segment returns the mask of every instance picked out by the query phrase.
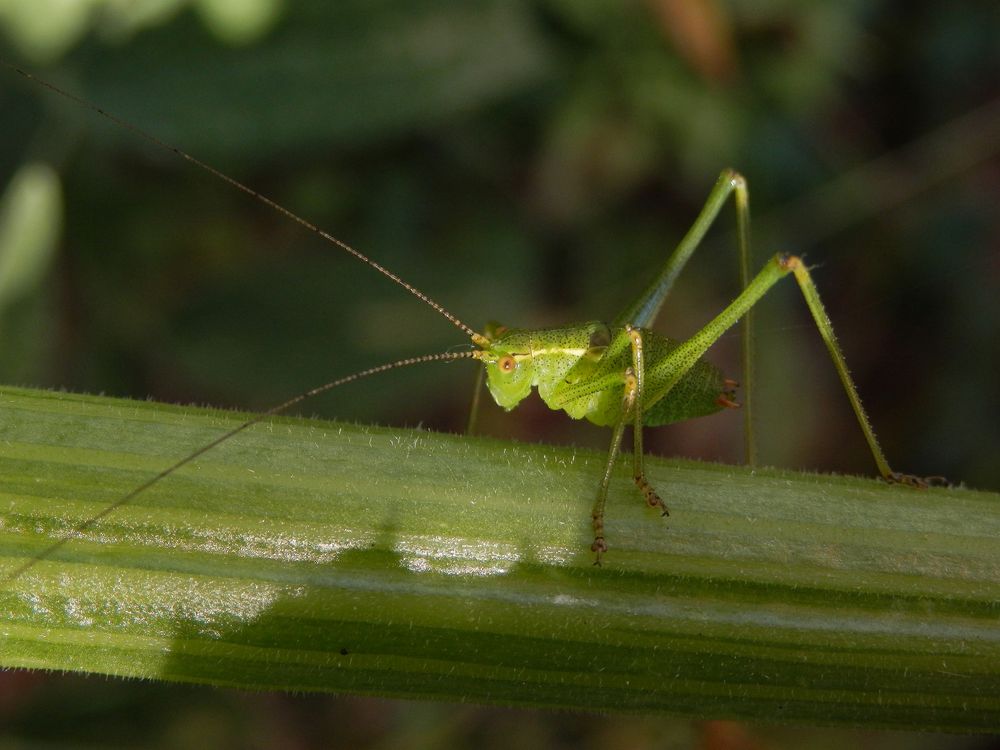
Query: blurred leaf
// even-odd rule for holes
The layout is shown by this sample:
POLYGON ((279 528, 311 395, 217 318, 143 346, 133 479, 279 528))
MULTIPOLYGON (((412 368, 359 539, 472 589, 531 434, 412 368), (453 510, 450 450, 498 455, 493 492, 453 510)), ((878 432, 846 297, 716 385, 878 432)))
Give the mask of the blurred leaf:
POLYGON ((195 5, 207 26, 220 38, 231 44, 242 45, 250 44, 261 38, 273 25, 283 12, 285 5, 284 0, 196 0, 195 5))
POLYGON ((729 12, 716 0, 655 0, 650 4, 660 21, 664 33, 674 44, 681 55, 705 78, 715 83, 731 81, 737 72, 737 56, 729 12))
POLYGON ((506 0, 426 0, 416 3, 393 0, 345 0, 341 2, 298 2, 290 5, 275 29, 249 52, 221 52, 187 16, 171 27, 144 32, 140 47, 87 47, 76 57, 84 66, 86 95, 122 118, 137 123, 158 122, 157 134, 165 140, 213 160, 256 151, 273 159, 290 149, 314 154, 331 144, 356 145, 399 136, 478 109, 540 82, 547 70, 546 48, 523 2, 506 0), (269 101, 280 102, 280 106, 260 106, 269 101))
POLYGON ((60 178, 47 164, 27 164, 13 177, 0 201, 0 318, 5 308, 35 289, 47 273, 55 256, 62 224, 62 199, 60 178))
POLYGON ((69 2, 62 0, 0 0, 0 27, 23 55, 38 63, 50 62, 59 58, 81 39, 89 28, 95 10, 107 0, 76 0, 69 2))

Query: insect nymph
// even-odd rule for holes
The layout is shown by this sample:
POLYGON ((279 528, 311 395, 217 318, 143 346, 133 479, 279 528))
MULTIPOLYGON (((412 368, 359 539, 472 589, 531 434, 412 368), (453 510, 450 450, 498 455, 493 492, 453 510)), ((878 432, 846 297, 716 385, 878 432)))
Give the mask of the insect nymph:
POLYGON ((688 340, 680 342, 667 339, 650 329, 673 281, 730 193, 736 194, 742 250, 748 247, 748 194, 744 178, 732 170, 723 171, 695 225, 668 260, 658 279, 611 323, 593 322, 547 330, 494 329, 472 339, 481 349, 472 355, 485 363, 490 394, 500 406, 511 410, 535 388, 548 406, 613 430, 610 448, 592 512, 593 548, 597 564, 608 547, 604 533, 604 511, 610 479, 625 427, 633 424, 633 481, 648 504, 667 514, 667 505, 647 479, 643 467, 642 429, 706 415, 733 404, 733 383, 701 356, 781 278, 791 273, 798 284, 829 351, 883 479, 921 487, 926 480, 893 471, 884 456, 862 406, 814 284, 804 263, 795 256, 775 255, 718 316, 688 340))
POLYGON ((848 372, 828 318, 806 266, 796 256, 774 255, 753 278, 749 278, 749 201, 746 181, 737 171, 723 170, 692 228, 666 260, 659 274, 635 300, 610 322, 594 321, 541 330, 508 328, 492 323, 482 332, 475 331, 415 287, 344 242, 207 164, 108 114, 101 109, 15 68, 20 74, 116 122, 159 147, 176 154, 281 213, 386 276, 441 314, 468 336, 473 348, 468 351, 433 354, 399 360, 351 374, 302 393, 260 414, 178 460, 82 524, 9 576, 15 578, 72 538, 186 464, 245 429, 312 396, 363 377, 422 362, 473 358, 483 364, 488 391, 499 406, 511 410, 534 390, 549 407, 612 429, 612 438, 603 472, 599 478, 591 518, 594 560, 598 564, 609 547, 604 528, 605 502, 625 428, 633 425, 633 479, 641 498, 667 515, 668 488, 653 488, 643 469, 643 429, 709 414, 734 404, 734 383, 702 358, 710 346, 750 311, 759 299, 782 278, 790 274, 798 284, 836 368, 882 478, 919 487, 925 480, 892 471, 878 443, 848 372), (736 204, 738 243, 744 275, 744 290, 710 322, 686 341, 669 340, 651 329, 674 282, 731 196, 736 204))

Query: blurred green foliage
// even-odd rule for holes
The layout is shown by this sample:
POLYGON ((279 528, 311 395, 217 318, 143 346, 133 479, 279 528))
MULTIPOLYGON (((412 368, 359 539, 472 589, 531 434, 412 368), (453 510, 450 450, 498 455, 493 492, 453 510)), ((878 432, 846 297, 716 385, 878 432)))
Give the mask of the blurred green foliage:
POLYGON ((47 273, 59 237, 61 210, 58 176, 47 166, 28 164, 19 171, 10 182, 5 193, 0 198, 0 245, 3 249, 0 259, 0 310, 17 302, 20 297, 34 292, 47 273))
MULTIPOLYGON (((351 0, 335 3, 148 2, 79 4, 62 37, 44 3, 7 1, 0 12, 3 56, 24 60, 45 77, 247 182, 366 252, 479 328, 490 318, 523 327, 614 315, 646 281, 690 223, 720 168, 736 166, 750 179, 758 263, 776 249, 807 254, 888 457, 897 468, 1000 488, 997 374, 1000 363, 1000 214, 995 207, 1000 188, 1000 6, 990 3, 667 0, 351 0)), ((5 71, 0 76, 0 180, 30 161, 46 161, 62 175, 66 224, 54 269, 0 319, 0 380, 166 400, 263 407, 306 387, 387 359, 465 344, 450 326, 366 268, 166 153, 5 71)), ((792 285, 764 301, 759 318, 759 428, 763 460, 776 465, 872 473, 864 442, 792 285)), ((474 373, 462 363, 398 373, 336 393, 306 409, 334 417, 460 429, 474 373)), ((665 311, 662 329, 675 337, 690 333, 725 304, 737 287, 730 215, 694 260, 665 311)), ((651 434, 647 449, 658 453, 739 461, 739 416, 727 414, 651 434)), ((484 429, 492 434, 605 447, 607 435, 536 407, 507 416, 491 411, 484 429)), ((735 338, 722 342, 712 357, 730 373, 737 370, 735 338)))

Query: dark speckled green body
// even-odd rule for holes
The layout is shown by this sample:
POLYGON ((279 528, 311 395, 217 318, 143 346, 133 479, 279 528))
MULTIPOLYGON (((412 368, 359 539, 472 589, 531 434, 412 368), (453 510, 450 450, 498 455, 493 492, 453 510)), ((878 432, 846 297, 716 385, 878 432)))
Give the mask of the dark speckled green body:
MULTIPOLYGON (((667 505, 646 477, 643 465, 643 426, 655 426, 710 414, 725 406, 733 406, 733 381, 726 381, 717 369, 702 359, 709 347, 747 312, 774 283, 794 269, 815 316, 820 307, 800 261, 776 256, 753 279, 749 279, 748 195, 744 178, 731 170, 724 169, 696 221, 647 288, 610 323, 595 321, 559 328, 534 330, 506 329, 492 323, 483 334, 473 333, 473 342, 479 349, 471 355, 483 362, 490 393, 498 404, 510 411, 536 388, 544 402, 552 409, 565 411, 569 416, 613 428, 607 459, 591 514, 594 537, 591 547, 597 565, 608 548, 605 538, 604 509, 615 464, 626 427, 632 425, 632 475, 634 484, 649 506, 668 514, 667 505), (735 196, 743 292, 710 322, 685 341, 672 341, 650 330, 674 282, 730 194, 735 196)), ((742 367, 745 381, 751 371, 749 350, 745 346, 742 367)), ((751 434, 748 408, 744 411, 747 436, 751 434)), ((753 443, 747 438, 747 455, 752 461, 753 443)), ((469 428, 476 421, 474 404, 469 428)), ((749 339, 745 325, 744 344, 749 339)))
MULTIPOLYGON (((887 480, 926 487, 929 481, 892 471, 881 451, 843 359, 830 322, 806 267, 794 256, 775 255, 752 279, 749 274, 749 199, 744 178, 730 170, 724 170, 700 215, 650 285, 610 324, 596 321, 560 328, 536 330, 508 329, 492 324, 484 334, 473 334, 473 343, 480 348, 472 355, 484 363, 490 392, 497 403, 510 411, 535 388, 549 407, 612 429, 611 445, 591 515, 594 538, 591 548, 597 565, 608 548, 605 537, 604 510, 615 462, 626 427, 633 426, 632 479, 648 505, 668 514, 667 505, 647 479, 643 465, 643 426, 655 426, 710 414, 725 406, 734 406, 731 381, 726 381, 717 369, 702 359, 708 348, 742 317, 744 322, 742 372, 746 384, 752 371, 748 315, 751 309, 771 287, 787 274, 793 274, 836 368, 882 476, 887 480), (728 195, 735 195, 738 243, 743 291, 700 330, 684 341, 672 341, 650 330, 680 270, 693 253, 728 195)), ((755 461, 748 399, 744 411, 745 446, 748 463, 755 461)))
MULTIPOLYGON (((492 340, 490 350, 496 357, 486 361, 488 387, 495 401, 509 411, 535 389, 550 408, 564 411, 575 419, 584 418, 600 426, 613 426, 623 418, 622 407, 626 371, 633 361, 626 329, 595 321, 562 328, 531 330, 513 329, 502 332, 492 340), (506 356, 513 357, 518 365, 508 372, 497 364, 506 356)), ((722 374, 708 362, 698 359, 677 378, 677 367, 663 367, 680 344, 641 327, 646 359, 646 380, 642 419, 643 425, 656 426, 713 413, 722 408, 718 400, 725 389, 722 374)))

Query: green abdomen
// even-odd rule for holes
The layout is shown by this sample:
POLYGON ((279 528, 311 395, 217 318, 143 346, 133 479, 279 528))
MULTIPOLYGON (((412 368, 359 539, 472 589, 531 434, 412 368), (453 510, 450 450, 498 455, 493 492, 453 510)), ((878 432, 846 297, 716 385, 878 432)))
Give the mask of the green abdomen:
POLYGON ((699 360, 695 364, 666 395, 656 402, 644 404, 643 424, 650 426, 662 425, 711 414, 723 408, 719 400, 725 388, 721 372, 714 366, 704 360, 699 360))
MULTIPOLYGON (((656 426, 714 413, 722 408, 720 398, 725 390, 724 378, 717 368, 700 358, 678 378, 677 369, 683 369, 683 363, 671 371, 670 355, 680 344, 643 328, 645 372, 643 410, 643 425, 656 426), (675 385, 664 393, 668 385, 675 380, 675 385)), ((564 410, 573 418, 584 418, 600 426, 612 426, 621 420, 625 370, 633 364, 631 350, 624 328, 610 328, 611 343, 599 357, 583 357, 567 372, 561 371, 555 376, 537 378, 539 393, 550 407, 564 410)), ((543 372, 556 371, 552 366, 538 367, 543 372)))

